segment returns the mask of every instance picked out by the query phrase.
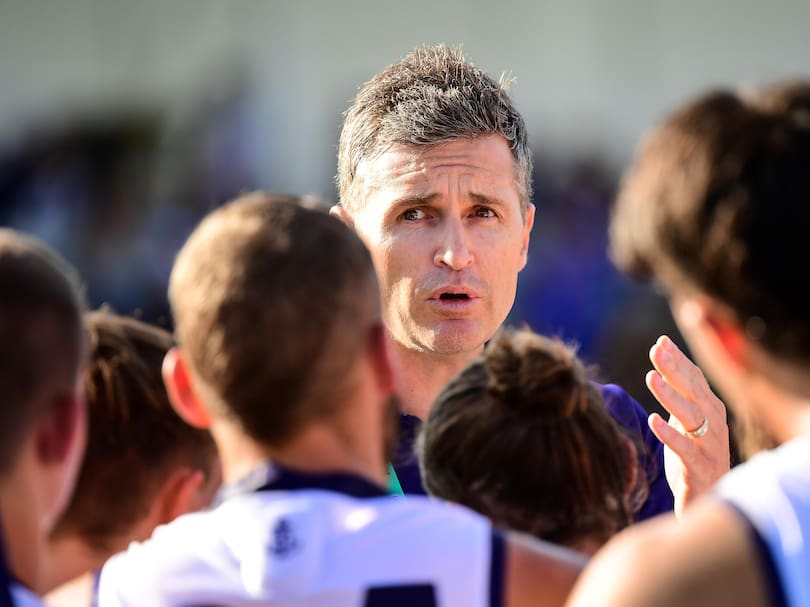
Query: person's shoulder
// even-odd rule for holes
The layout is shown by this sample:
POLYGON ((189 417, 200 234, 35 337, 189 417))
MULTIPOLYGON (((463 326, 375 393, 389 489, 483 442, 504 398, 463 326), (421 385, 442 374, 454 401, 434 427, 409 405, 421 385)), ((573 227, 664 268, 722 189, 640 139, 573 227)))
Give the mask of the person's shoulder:
POLYGON ((333 505, 330 515, 333 535, 341 535, 347 528, 344 523, 350 522, 352 534, 358 537, 364 535, 368 538, 375 538, 403 550, 431 546, 434 554, 463 552, 488 543, 492 532, 492 524, 487 518, 463 506, 426 496, 388 496, 365 500, 343 499, 333 505), (363 525, 358 525, 363 516, 367 518, 363 525))
POLYGON ((474 528, 484 532, 489 532, 492 526, 488 518, 464 506, 429 496, 417 495, 407 495, 382 498, 375 500, 381 519, 402 520, 411 519, 426 527, 444 527, 445 529, 474 528))
POLYGON ((807 604, 810 599, 810 581, 807 574, 810 563, 810 479, 807 474, 810 464, 810 435, 793 440, 773 450, 761 453, 733 470, 717 484, 713 494, 718 500, 735 509, 751 528, 751 535, 757 539, 763 562, 773 568, 773 593, 777 598, 785 594, 790 597, 790 604, 807 604))
POLYGON ((594 383, 594 385, 600 392, 606 407, 616 421, 625 427, 639 431, 643 431, 646 427, 647 412, 625 389, 616 384, 606 384, 594 383))
POLYGON ((83 574, 47 593, 44 598, 44 602, 50 607, 81 607, 93 605, 93 597, 95 590, 95 572, 87 572, 83 574))
MULTIPOLYGON (((810 436, 802 436, 772 450, 761 452, 748 461, 735 467, 719 481, 714 490, 714 495, 733 504, 747 515, 755 523, 762 523, 765 518, 780 519, 789 516, 796 518, 797 510, 802 510, 805 518, 810 517, 810 481, 807 476, 807 471, 810 466, 810 436), (795 511, 791 515, 786 509, 795 511)), ((779 521, 773 520, 772 525, 780 525, 779 521)))
MULTIPOLYGON (((760 452, 747 461, 733 468, 718 484, 718 488, 738 486, 748 482, 755 477, 777 481, 781 478, 796 475, 802 478, 806 478, 807 470, 810 465, 810 435, 802 435, 773 449, 760 452)), ((806 484, 810 487, 810 481, 806 484)))
POLYGON ((177 593, 182 593, 198 581, 220 577, 224 574, 220 569, 229 561, 221 556, 227 553, 227 546, 222 539, 219 508, 215 510, 184 515, 168 524, 156 528, 150 538, 145 541, 131 543, 127 550, 111 557, 100 570, 97 592, 98 604, 103 607, 150 604, 156 607, 171 604, 177 593))
POLYGON ((570 601, 571 606, 600 604, 605 606, 640 607, 656 605, 662 607, 688 604, 694 607, 727 604, 739 607, 767 605, 768 601, 759 559, 747 525, 734 510, 715 500, 705 498, 691 507, 679 521, 670 514, 630 527, 613 538, 591 561, 577 585, 570 601))
MULTIPOLYGON (((563 605, 587 560, 585 556, 563 547, 547 543, 530 536, 509 531, 505 536, 504 557, 502 565, 504 582, 502 590, 503 602, 507 607, 516 607, 546 605, 563 605)), ((491 604, 501 604, 499 601, 491 604)))

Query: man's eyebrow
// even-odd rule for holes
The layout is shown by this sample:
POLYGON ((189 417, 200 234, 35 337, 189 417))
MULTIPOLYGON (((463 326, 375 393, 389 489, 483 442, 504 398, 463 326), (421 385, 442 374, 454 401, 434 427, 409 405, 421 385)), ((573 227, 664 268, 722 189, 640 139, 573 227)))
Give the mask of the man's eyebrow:
POLYGON ((505 201, 501 199, 496 197, 492 197, 484 194, 476 193, 470 193, 470 198, 477 204, 484 206, 507 207, 508 205, 505 201))
POLYGON ((436 193, 431 194, 411 194, 394 199, 389 206, 389 212, 394 212, 400 210, 404 210, 405 208, 430 204, 436 200, 440 195, 436 193))
MULTIPOLYGON (((409 208, 433 204, 438 199, 442 196, 438 193, 426 193, 424 194, 410 194, 394 199, 387 208, 386 215, 396 215, 409 208)), ((510 206, 507 202, 500 198, 474 192, 469 194, 473 204, 483 206, 505 209, 510 206)))

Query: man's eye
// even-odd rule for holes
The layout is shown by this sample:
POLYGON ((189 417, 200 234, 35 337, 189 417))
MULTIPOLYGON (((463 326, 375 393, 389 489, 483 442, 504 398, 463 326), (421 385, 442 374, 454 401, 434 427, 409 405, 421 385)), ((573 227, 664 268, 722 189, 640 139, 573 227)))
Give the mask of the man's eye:
POLYGON ((406 221, 417 221, 425 218, 426 216, 425 212, 420 209, 409 209, 402 213, 402 219, 406 221))
POLYGON ((491 208, 485 207, 477 207, 474 212, 474 216, 481 218, 490 218, 496 216, 495 212, 491 208))

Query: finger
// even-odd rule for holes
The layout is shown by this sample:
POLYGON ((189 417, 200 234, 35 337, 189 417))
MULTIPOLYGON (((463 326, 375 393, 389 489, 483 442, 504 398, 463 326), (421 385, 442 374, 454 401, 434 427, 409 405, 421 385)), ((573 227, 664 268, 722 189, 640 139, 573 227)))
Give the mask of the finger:
POLYGON ((680 424, 684 428, 696 428, 702 424, 705 414, 695 403, 687 399, 666 382, 659 372, 652 370, 647 373, 645 380, 648 388, 656 399, 680 424))
POLYGON ((699 464, 699 453, 692 440, 685 436, 679 431, 668 423, 657 413, 652 413, 648 419, 648 424, 651 430, 662 443, 677 455, 682 461, 685 467, 691 468, 699 464))
POLYGON ((705 383, 702 373, 698 367, 681 352, 668 336, 660 336, 650 351, 650 359, 656 369, 673 387, 687 398, 696 400, 703 397, 701 380, 705 383))
POLYGON ((724 407, 711 390, 703 373, 667 336, 661 336, 650 350, 650 358, 654 366, 664 378, 666 382, 687 399, 697 402, 703 402, 710 406, 716 411, 724 407))

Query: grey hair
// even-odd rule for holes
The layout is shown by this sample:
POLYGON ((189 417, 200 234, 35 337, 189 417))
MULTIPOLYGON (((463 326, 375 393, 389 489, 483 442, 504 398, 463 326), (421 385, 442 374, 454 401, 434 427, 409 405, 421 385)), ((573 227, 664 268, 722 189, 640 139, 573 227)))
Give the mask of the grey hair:
POLYGON ((352 190, 360 163, 378 156, 394 144, 430 146, 462 138, 473 138, 493 134, 502 135, 508 144, 515 160, 515 184, 521 200, 521 209, 525 215, 532 193, 532 156, 528 145, 525 123, 513 105, 508 94, 510 79, 505 74, 497 82, 466 59, 460 48, 438 45, 414 49, 398 63, 390 65, 361 87, 353 103, 345 113, 339 144, 337 181, 342 205, 350 206, 355 194, 352 190))

